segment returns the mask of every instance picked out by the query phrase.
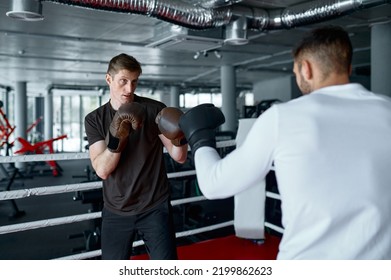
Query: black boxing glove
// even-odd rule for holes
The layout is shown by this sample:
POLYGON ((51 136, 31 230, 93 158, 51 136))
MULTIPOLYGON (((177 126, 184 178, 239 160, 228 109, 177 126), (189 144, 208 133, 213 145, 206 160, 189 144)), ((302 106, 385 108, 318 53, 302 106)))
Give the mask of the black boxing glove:
POLYGON ((179 122, 179 126, 182 130, 185 136, 188 141, 192 151, 193 155, 198 148, 205 146, 216 148, 215 129, 225 122, 225 118, 221 110, 216 107, 212 104, 201 104, 191 109, 181 116, 179 122))
POLYGON ((187 141, 182 130, 180 129, 179 124, 179 120, 183 113, 180 109, 172 107, 164 107, 158 114, 155 120, 156 124, 157 124, 160 131, 166 138, 170 139, 173 145, 177 146, 181 146, 187 144, 187 141))
POLYGON ((136 102, 126 103, 120 106, 115 114, 111 123, 106 137, 106 141, 107 147, 111 152, 116 153, 120 153, 125 147, 127 143, 129 134, 130 134, 131 130, 135 130, 139 129, 142 125, 144 121, 145 117, 145 108, 141 104, 136 102))

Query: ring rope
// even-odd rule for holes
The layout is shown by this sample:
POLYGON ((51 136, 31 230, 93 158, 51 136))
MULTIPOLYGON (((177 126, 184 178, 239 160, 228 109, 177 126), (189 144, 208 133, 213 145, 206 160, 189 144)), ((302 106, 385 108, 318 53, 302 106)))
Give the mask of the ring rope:
POLYGON ((28 189, 14 190, 10 191, 6 191, 0 192, 0 201, 3 200, 17 199, 24 198, 32 196, 39 196, 57 194, 70 192, 75 191, 91 190, 94 189, 102 188, 102 182, 98 181, 92 182, 73 184, 69 184, 56 186, 47 186, 28 189))
MULTIPOLYGON (((65 193, 75 191, 91 190, 94 189, 102 188, 102 182, 97 181, 95 182, 91 182, 75 184, 71 184, 56 186, 49 186, 27 189, 7 191, 0 192, 0 200, 7 200, 24 198, 32 196, 52 195, 53 194, 65 193)), ((182 177, 196 175, 195 169, 190 171, 186 171, 173 173, 169 173, 169 178, 178 177, 182 177)), ((271 192, 267 191, 265 196, 279 200, 281 199, 281 195, 271 192)))
POLYGON ((188 171, 175 172, 169 173, 168 172, 167 177, 170 179, 176 177, 183 177, 196 175, 196 170, 190 170, 188 171))
MULTIPOLYGON (((65 160, 70 160, 89 159, 89 152, 82 152, 78 153, 60 153, 38 154, 29 154, 13 156, 0 156, 0 163, 6 163, 27 162, 43 161, 60 160, 58 161, 65 160)), ((226 140, 224 141, 220 141, 216 143, 216 148, 222 148, 236 145, 236 140, 226 140)))
POLYGON ((92 258, 101 256, 102 254, 102 252, 100 248, 99 250, 97 250, 85 252, 78 254, 71 255, 53 259, 54 260, 80 260, 92 258))
MULTIPOLYGON (((46 227, 79 222, 87 220, 96 219, 101 217, 101 212, 95 212, 93 213, 83 214, 63 217, 48 219, 22 223, 3 226, 0 226, 0 234, 4 234, 17 232, 35 229, 46 227)), ((199 201, 206 200, 206 198, 202 196, 203 197, 194 197, 183 199, 176 200, 171 202, 174 205, 189 203, 199 201)))
POLYGON ((266 197, 272 198, 277 200, 281 200, 281 198, 280 194, 275 193, 267 191, 266 193, 266 197))
MULTIPOLYGON (((188 236, 200 233, 230 226, 234 225, 234 221, 230 220, 232 221, 229 221, 213 225, 191 230, 176 233, 176 238, 188 236)), ((57 258, 54 260, 78 260, 96 257, 101 256, 101 250, 94 250, 96 251, 91 251, 83 253, 57 258)), ((133 243, 133 247, 136 247, 144 244, 143 240, 138 240, 133 243)))
POLYGON ((278 226, 270 223, 269 222, 265 222, 264 224, 266 228, 267 227, 276 231, 283 234, 284 232, 284 228, 278 226))
MULTIPOLYGON (((0 201, 27 197, 39 195, 45 195, 75 191, 97 189, 102 187, 102 182, 101 181, 91 182, 58 186, 49 186, 30 189, 8 191, 0 192, 0 201)), ((96 212, 92 213, 71 216, 37 221, 4 226, 0 226, 0 234, 10 233, 45 227, 78 222, 87 220, 96 219, 101 217, 101 212, 96 212)), ((66 153, 44 154, 32 154, 0 157, 0 164, 5 163, 26 162, 56 160, 66 160, 89 159, 89 152, 81 153, 66 153)), ((233 221, 226 222, 201 228, 190 230, 183 232, 176 233, 176 237, 182 237, 233 225, 233 221)), ((83 259, 95 257, 101 255, 101 249, 95 251, 87 252, 71 256, 64 257, 58 259, 83 259)), ((200 195, 195 197, 180 199, 170 202, 173 206, 192 202, 206 200, 204 196, 200 195)), ((192 176, 197 174, 195 170, 176 172, 166 174, 168 178, 192 176)), ((227 140, 216 143, 216 148, 222 148, 236 145, 236 140, 227 140)), ((264 225, 283 234, 284 229, 278 226, 265 222, 264 225)), ((271 198, 280 199, 280 195, 266 191, 266 196, 271 198)), ((134 241, 134 246, 139 246, 145 243, 142 240, 134 241)))
POLYGON ((93 212, 95 213, 82 214, 64 217, 48 219, 22 223, 3 226, 0 227, 0 234, 12 233, 29 230, 52 226, 72 223, 79 222, 92 219, 101 218, 101 212, 93 212))
POLYGON ((179 204, 184 204, 192 202, 196 202, 206 200, 206 198, 205 197, 201 195, 201 196, 190 197, 188 198, 179 199, 172 201, 171 202, 172 206, 181 205, 179 204))
POLYGON ((0 163, 6 163, 27 162, 45 161, 54 160, 60 160, 58 161, 65 160, 87 159, 89 159, 89 153, 85 152, 81 152, 79 153, 61 153, 39 154, 31 154, 12 156, 1 156, 0 159, 0 163))
MULTIPOLYGON (((102 181, 97 181, 95 182, 90 182, 74 184, 69 184, 57 186, 47 186, 28 189, 15 190, 7 191, 0 192, 0 200, 6 200, 23 198, 32 196, 36 196, 49 195, 69 192, 76 191, 88 190, 102 188, 102 181)), ((196 170, 190 170, 189 171, 185 171, 169 173, 167 174, 168 178, 181 177, 191 176, 196 175, 196 170)))

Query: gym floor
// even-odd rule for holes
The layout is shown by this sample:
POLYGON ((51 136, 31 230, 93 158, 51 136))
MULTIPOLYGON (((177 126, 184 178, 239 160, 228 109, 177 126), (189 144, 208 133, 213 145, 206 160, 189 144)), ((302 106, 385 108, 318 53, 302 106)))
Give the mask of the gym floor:
MULTIPOLYGON (((23 231, 14 233, 0 234, 0 260, 45 260, 58 258, 100 248, 99 241, 91 235, 98 229, 100 220, 87 221, 23 231)), ((0 201, 0 226, 41 220, 75 215, 98 211, 101 204, 75 200, 76 192, 42 196, 34 196, 16 200, 16 209, 10 201, 0 201)), ((46 163, 29 164, 28 171, 19 173, 11 184, 11 190, 79 183, 87 181, 91 171, 90 161, 86 160, 66 160, 58 162, 61 169, 61 176, 54 176, 46 163)), ((228 221, 233 219, 233 198, 230 199, 198 202, 174 207, 174 214, 177 232, 228 221)), ((194 176, 193 177, 173 179, 171 180, 173 200, 200 194, 194 176)), ((216 230, 206 233, 178 239, 178 246, 210 239, 210 238, 226 236, 234 232, 233 227, 229 227, 220 230, 216 230)), ((1 178, 0 183, 0 191, 4 191, 9 183, 9 178, 1 178)), ((139 246, 133 251, 136 255, 145 253, 144 246, 139 246)), ((168 172, 176 172, 176 167, 169 163, 168 172)), ((4 168, 11 174, 13 169, 5 164, 4 168)))

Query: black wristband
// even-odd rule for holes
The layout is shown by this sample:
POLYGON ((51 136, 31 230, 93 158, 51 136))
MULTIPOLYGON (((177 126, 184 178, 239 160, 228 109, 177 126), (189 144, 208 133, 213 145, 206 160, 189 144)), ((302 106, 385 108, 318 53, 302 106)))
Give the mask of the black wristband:
POLYGON ((188 142, 186 138, 184 138, 180 139, 180 143, 179 141, 180 146, 182 146, 186 144, 188 144, 188 142))
POLYGON ((197 149, 201 147, 206 146, 211 147, 216 149, 215 129, 203 129, 205 130, 200 130, 194 133, 193 134, 191 138, 189 140, 189 144, 191 148, 193 155, 197 149))
POLYGON ((108 140, 107 147, 110 151, 114 151, 118 149, 119 145, 119 138, 113 136, 110 132, 109 130, 108 135, 108 140))

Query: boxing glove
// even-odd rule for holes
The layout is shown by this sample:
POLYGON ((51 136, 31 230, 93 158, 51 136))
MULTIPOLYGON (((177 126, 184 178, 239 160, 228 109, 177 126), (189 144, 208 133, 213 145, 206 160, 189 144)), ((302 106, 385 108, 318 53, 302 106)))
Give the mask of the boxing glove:
POLYGON ((179 127, 179 120, 183 113, 180 109, 172 107, 166 107, 161 110, 156 117, 155 121, 160 131, 166 138, 170 139, 173 145, 177 146, 181 146, 187 144, 187 141, 182 130, 179 127))
POLYGON ((191 148, 193 155, 198 148, 205 146, 216 148, 215 129, 225 122, 225 118, 221 110, 216 107, 212 104, 201 104, 191 109, 181 116, 179 122, 179 126, 182 130, 191 148))
POLYGON ((145 108, 141 104, 136 102, 132 102, 121 105, 114 116, 110 125, 109 130, 106 137, 106 141, 107 147, 111 152, 116 153, 122 152, 125 147, 127 143, 129 134, 130 134, 131 130, 135 130, 139 129, 142 125, 144 121, 145 115, 145 108))

